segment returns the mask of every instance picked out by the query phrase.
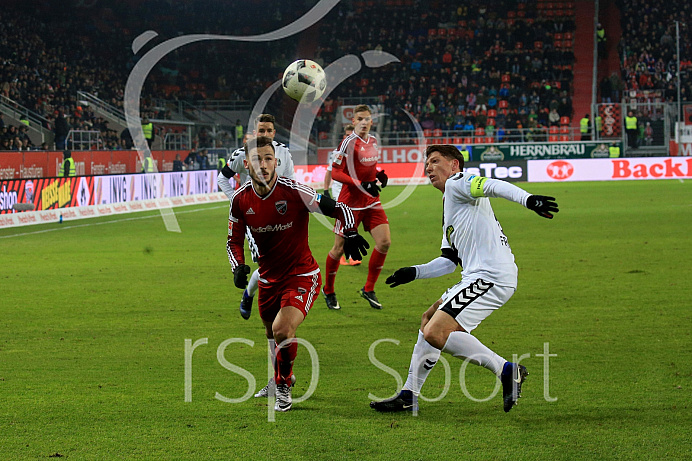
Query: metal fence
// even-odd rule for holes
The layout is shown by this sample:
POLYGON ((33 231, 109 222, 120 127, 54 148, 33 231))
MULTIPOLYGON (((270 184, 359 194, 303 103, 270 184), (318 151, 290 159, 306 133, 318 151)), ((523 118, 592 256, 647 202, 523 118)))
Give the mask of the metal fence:
POLYGON ((421 133, 414 131, 384 131, 379 133, 380 143, 385 146, 396 145, 410 145, 419 144, 421 134, 427 144, 443 144, 466 145, 504 143, 542 142, 558 142, 581 141, 582 137, 579 128, 565 126, 543 127, 524 129, 501 129, 488 131, 484 129, 468 130, 425 130, 421 133))

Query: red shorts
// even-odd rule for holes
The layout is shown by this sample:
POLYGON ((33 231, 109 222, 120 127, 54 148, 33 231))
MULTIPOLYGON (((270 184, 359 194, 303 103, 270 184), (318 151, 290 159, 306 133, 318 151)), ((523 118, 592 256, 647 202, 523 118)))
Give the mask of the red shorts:
MULTIPOLYGON (((382 224, 389 224, 388 219, 381 204, 374 205, 375 206, 361 210, 352 210, 355 221, 355 228, 362 222, 364 231, 369 232, 373 229, 382 224)), ((340 219, 336 219, 335 223, 334 232, 336 234, 343 237, 343 224, 340 219)))
POLYGON ((318 295, 321 285, 321 275, 319 272, 313 275, 303 276, 292 276, 288 277, 282 282, 271 284, 265 284, 259 280, 259 284, 258 305, 260 317, 265 321, 272 322, 279 313, 280 309, 286 306, 292 306, 300 310, 305 317, 309 311, 318 295))

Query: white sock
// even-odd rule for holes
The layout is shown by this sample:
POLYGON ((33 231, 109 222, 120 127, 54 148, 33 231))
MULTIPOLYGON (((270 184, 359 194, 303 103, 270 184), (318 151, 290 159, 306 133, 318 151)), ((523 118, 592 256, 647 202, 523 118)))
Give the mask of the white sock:
POLYGON ((407 380, 402 389, 411 390, 415 395, 419 395, 421 389, 426 380, 428 375, 436 363, 440 355, 441 351, 435 348, 427 342, 424 338, 423 332, 419 330, 418 339, 413 351, 407 380))
POLYGON ((249 297, 254 297, 258 289, 259 274, 259 270, 255 270, 251 276, 249 280, 248 284, 246 288, 249 297))
POLYGON ((480 342, 476 337, 466 332, 455 331, 450 334, 446 343, 442 350, 450 354, 463 360, 467 359, 472 363, 487 368, 499 377, 501 373, 506 360, 498 355, 480 342))
POLYGON ((276 344, 274 339, 272 338, 273 339, 268 339, 268 344, 269 356, 270 354, 272 364, 274 365, 276 361, 276 344))
POLYGON ((274 381, 273 380, 274 372, 276 365, 276 344, 274 339, 268 339, 270 338, 267 339, 268 343, 268 348, 269 356, 271 361, 271 365, 270 380, 274 381))

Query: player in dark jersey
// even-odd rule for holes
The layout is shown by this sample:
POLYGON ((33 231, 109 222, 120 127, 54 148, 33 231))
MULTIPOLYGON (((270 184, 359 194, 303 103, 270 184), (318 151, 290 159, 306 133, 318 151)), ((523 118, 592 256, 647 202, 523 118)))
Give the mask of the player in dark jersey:
POLYGON ((363 237, 357 233, 354 218, 350 208, 341 203, 320 195, 313 189, 276 174, 276 159, 272 140, 267 137, 258 137, 249 141, 245 148, 246 156, 245 165, 252 179, 240 187, 231 197, 227 251, 234 274, 234 284, 243 290, 247 285, 250 268, 244 263, 244 244, 246 226, 257 244, 260 279, 258 300, 259 312, 268 336, 272 335, 276 344, 276 353, 274 381, 276 388, 275 411, 289 411, 292 405, 291 390, 292 365, 296 355, 297 342, 293 341, 297 328, 303 321, 319 293, 321 280, 319 267, 312 254, 308 244, 309 212, 317 212, 339 219, 344 223, 345 251, 347 256, 360 260, 369 246, 363 237))
MULTIPOLYGON (((357 225, 362 222, 364 230, 370 232, 376 244, 369 261, 367 280, 360 293, 374 309, 381 309, 382 305, 375 294, 374 287, 381 271, 391 242, 389 223, 379 199, 380 186, 387 186, 387 177, 384 171, 378 171, 376 167, 379 155, 375 137, 369 134, 372 123, 371 111, 367 105, 359 105, 354 108, 353 124, 355 128, 353 133, 343 140, 332 164, 332 177, 343 184, 338 200, 345 203, 353 210, 357 225)), ((327 257, 326 264, 327 274, 323 291, 328 308, 333 309, 341 309, 336 297, 334 284, 343 251, 344 238, 343 225, 338 219, 335 224, 335 242, 327 257)))

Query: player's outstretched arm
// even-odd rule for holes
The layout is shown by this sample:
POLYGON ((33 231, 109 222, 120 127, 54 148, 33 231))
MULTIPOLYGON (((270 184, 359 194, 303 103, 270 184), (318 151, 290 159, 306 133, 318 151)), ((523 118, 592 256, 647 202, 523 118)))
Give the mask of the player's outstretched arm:
POLYGON ((354 229, 344 231, 344 254, 345 258, 354 260, 361 261, 366 254, 367 256, 367 250, 369 246, 368 242, 354 229))
POLYGON ((505 181, 481 177, 475 177, 471 182, 471 194, 475 197, 499 197, 519 203, 534 211, 541 216, 551 220, 559 210, 554 197, 538 195, 532 195, 515 185, 505 181))
POLYGON ((405 284, 417 279, 430 278, 438 277, 452 273, 456 268, 459 263, 458 257, 454 251, 450 248, 443 248, 442 255, 426 264, 400 268, 387 278, 385 282, 392 288, 400 285, 405 284))
POLYGON ((536 212, 540 216, 550 219, 552 219, 555 213, 559 211, 557 204, 554 197, 538 195, 532 195, 527 198, 526 203, 527 208, 536 212))
POLYGON ((389 285, 390 289, 403 284, 409 283, 416 279, 417 271, 415 267, 403 267, 398 269, 390 276, 386 279, 385 283, 389 285))
POLYGON ((340 219, 343 224, 344 230, 344 257, 360 261, 367 253, 369 246, 368 242, 356 231, 355 220, 351 209, 343 203, 334 201, 331 197, 320 196, 318 205, 319 211, 324 215, 340 219))

